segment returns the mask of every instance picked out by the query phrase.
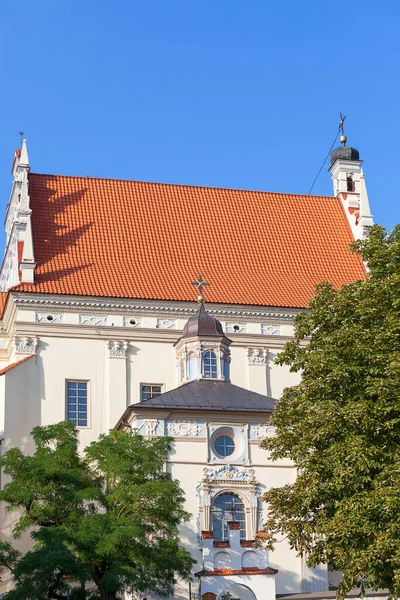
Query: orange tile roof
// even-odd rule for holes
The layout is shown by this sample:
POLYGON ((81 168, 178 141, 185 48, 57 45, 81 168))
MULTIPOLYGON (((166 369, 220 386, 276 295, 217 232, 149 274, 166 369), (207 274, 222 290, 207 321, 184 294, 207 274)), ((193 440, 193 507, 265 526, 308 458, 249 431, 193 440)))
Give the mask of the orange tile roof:
POLYGON ((8 293, 9 292, 0 292, 0 316, 2 315, 6 304, 8 293))
POLYGON ((29 177, 36 269, 36 285, 21 284, 15 288, 22 291, 110 297, 192 301, 197 294, 190 284, 200 274, 213 285, 206 289, 206 297, 209 302, 286 307, 305 307, 312 296, 315 284, 326 280, 337 286, 365 277, 364 268, 358 256, 349 254, 348 247, 353 239, 340 201, 335 198, 116 180, 33 174, 29 177))
POLYGON ((4 375, 5 373, 13 368, 26 361, 36 355, 32 354, 23 358, 18 361, 14 362, 0 370, 0 376, 4 375))

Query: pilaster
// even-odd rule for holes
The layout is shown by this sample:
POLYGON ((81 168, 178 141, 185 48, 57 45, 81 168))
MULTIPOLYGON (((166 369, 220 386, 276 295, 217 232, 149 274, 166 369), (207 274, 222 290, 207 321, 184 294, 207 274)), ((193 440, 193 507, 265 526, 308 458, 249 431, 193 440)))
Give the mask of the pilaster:
POLYGON ((106 350, 108 357, 106 363, 108 366, 108 422, 107 429, 113 428, 127 407, 127 360, 128 342, 125 340, 109 340, 106 344, 106 350))
POLYGON ((246 351, 248 366, 249 389, 253 391, 264 395, 268 395, 267 384, 268 353, 268 348, 247 348, 246 351))

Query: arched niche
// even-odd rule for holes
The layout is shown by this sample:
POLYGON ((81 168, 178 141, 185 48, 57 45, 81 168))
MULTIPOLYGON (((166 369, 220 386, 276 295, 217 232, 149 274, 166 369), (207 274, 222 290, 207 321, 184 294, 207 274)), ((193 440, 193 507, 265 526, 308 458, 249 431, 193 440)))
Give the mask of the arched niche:
POLYGON ((228 569, 232 568, 232 563, 230 555, 226 552, 222 551, 215 553, 214 562, 214 568, 215 570, 220 569, 228 569))
POLYGON ((259 562, 259 557, 257 553, 257 552, 250 550, 249 551, 245 551, 242 556, 242 568, 258 568, 260 567, 259 562))

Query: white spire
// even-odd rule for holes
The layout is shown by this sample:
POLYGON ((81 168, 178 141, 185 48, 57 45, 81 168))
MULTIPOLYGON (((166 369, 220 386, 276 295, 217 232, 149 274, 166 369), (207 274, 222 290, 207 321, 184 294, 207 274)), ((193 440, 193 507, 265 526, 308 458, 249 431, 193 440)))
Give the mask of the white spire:
POLYGON ((19 162, 19 166, 24 166, 29 167, 29 161, 27 147, 26 139, 24 139, 22 143, 21 153, 19 162))

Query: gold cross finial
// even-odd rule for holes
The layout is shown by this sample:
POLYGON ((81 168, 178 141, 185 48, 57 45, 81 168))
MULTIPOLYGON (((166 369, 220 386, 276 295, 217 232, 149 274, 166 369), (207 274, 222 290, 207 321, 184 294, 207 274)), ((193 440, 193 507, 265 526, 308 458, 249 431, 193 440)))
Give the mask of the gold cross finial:
POLYGON ((201 294, 198 297, 197 301, 202 304, 205 300, 204 296, 202 295, 203 289, 205 286, 209 286, 210 284, 204 280, 203 279, 201 275, 199 275, 198 280, 194 282, 192 282, 192 285, 196 286, 201 294))

